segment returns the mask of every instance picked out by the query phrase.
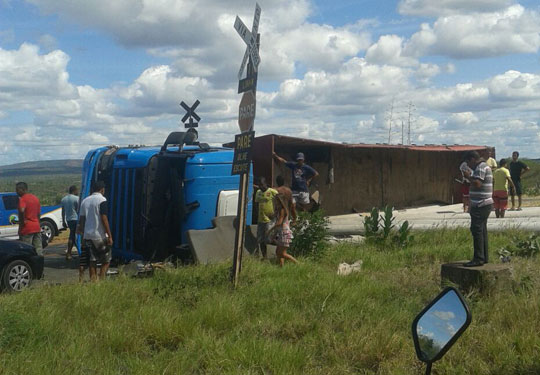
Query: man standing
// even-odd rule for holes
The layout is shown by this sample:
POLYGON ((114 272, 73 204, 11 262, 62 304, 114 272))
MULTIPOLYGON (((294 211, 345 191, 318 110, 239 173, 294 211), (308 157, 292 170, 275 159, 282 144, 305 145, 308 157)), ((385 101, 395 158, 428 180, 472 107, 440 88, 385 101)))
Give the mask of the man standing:
POLYGON ((259 190, 256 191, 255 202, 258 203, 258 213, 257 236, 257 240, 263 259, 267 259, 267 235, 270 229, 270 225, 271 221, 274 217, 274 206, 273 202, 274 198, 278 193, 275 189, 269 188, 264 177, 260 177, 259 182, 259 190))
POLYGON ((84 272, 84 265, 82 262, 86 261, 85 256, 87 256, 90 264, 90 277, 92 281, 97 281, 97 263, 101 264, 99 278, 103 279, 106 275, 111 259, 111 247, 113 242, 107 215, 108 208, 106 198, 104 197, 105 185, 103 181, 96 181, 92 187, 92 194, 83 200, 81 204, 79 222, 77 232, 83 235, 81 257, 80 272, 84 272))
POLYGON ((474 255, 473 259, 469 262, 465 263, 464 266, 469 267, 480 266, 488 262, 488 242, 487 221, 493 206, 492 192, 493 194, 493 177, 491 169, 479 155, 476 151, 469 151, 465 156, 465 160, 474 173, 470 176, 471 183, 470 190, 470 210, 471 222, 470 229, 473 237, 474 255))
POLYGON ((486 164, 492 169, 492 173, 498 168, 496 160, 493 157, 493 152, 490 148, 488 151, 488 159, 486 160, 486 164))
POLYGON ((315 178, 319 175, 318 172, 311 167, 304 163, 304 154, 300 151, 296 156, 296 162, 288 161, 274 153, 273 156, 276 160, 292 170, 292 187, 293 202, 300 205, 301 208, 305 209, 310 202, 309 187, 313 178, 315 178))
POLYGON ((519 155, 519 151, 514 151, 512 154, 512 160, 509 167, 511 178, 515 187, 515 188, 510 190, 512 206, 510 210, 515 210, 515 195, 519 196, 518 197, 518 206, 517 210, 520 211, 523 209, 521 207, 522 203, 522 193, 521 176, 528 171, 530 168, 522 162, 518 161, 519 155))
POLYGON ((469 203, 470 180, 466 176, 471 176, 473 172, 468 165, 466 161, 463 161, 459 167, 462 177, 461 183, 462 185, 461 189, 463 205, 463 209, 464 213, 468 213, 469 209, 470 201, 469 203))
POLYGON ((78 191, 77 186, 73 185, 69 187, 69 194, 64 197, 61 201, 63 225, 69 229, 69 234, 68 245, 66 255, 66 260, 71 260, 72 256, 72 249, 76 241, 75 237, 76 233, 77 222, 78 214, 77 215, 79 198, 78 197, 78 191))
POLYGON ((19 197, 18 209, 19 223, 19 227, 18 232, 20 241, 34 246, 38 254, 39 255, 43 255, 40 220, 41 208, 39 200, 35 195, 28 193, 28 185, 24 182, 20 182, 16 184, 16 192, 19 197))
POLYGON ((508 200, 508 184, 511 188, 516 189, 513 182, 509 171, 506 167, 506 159, 502 158, 499 163, 499 167, 493 174, 494 181, 493 190, 494 188, 493 197, 496 215, 497 218, 504 218, 508 200))

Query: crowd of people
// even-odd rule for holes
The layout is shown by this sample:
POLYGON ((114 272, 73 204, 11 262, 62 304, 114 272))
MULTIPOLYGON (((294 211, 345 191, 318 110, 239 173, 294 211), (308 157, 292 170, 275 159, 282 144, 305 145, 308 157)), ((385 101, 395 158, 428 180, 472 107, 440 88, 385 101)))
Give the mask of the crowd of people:
POLYGON ((468 267, 480 266, 489 262, 487 220, 494 209, 497 218, 504 218, 507 209, 508 197, 510 192, 512 206, 510 210, 522 210, 522 191, 521 178, 530 168, 519 159, 519 152, 514 151, 508 168, 506 168, 507 160, 503 158, 497 163, 490 153, 486 161, 475 151, 468 151, 465 156, 459 168, 462 174, 463 192, 463 209, 470 214, 471 220, 470 228, 473 239, 474 255, 470 262, 464 264, 468 267), (518 196, 518 206, 515 205, 515 196, 518 196))
MULTIPOLYGON (((90 279, 95 282, 98 278, 97 266, 100 265, 99 278, 103 280, 109 267, 111 258, 113 241, 107 216, 107 201, 104 195, 105 191, 105 185, 101 180, 92 185, 92 194, 83 200, 79 209, 78 188, 74 185, 69 187, 68 193, 61 201, 63 226, 69 229, 69 236, 66 253, 66 260, 71 260, 73 248, 76 244, 76 234, 81 234, 81 250, 79 258, 79 280, 83 282, 85 270, 89 270, 90 279)), ((18 209, 19 225, 18 233, 20 241, 34 246, 39 255, 43 255, 43 241, 47 239, 42 237, 40 220, 41 210, 40 200, 34 195, 28 192, 28 185, 24 182, 18 182, 16 186, 16 192, 19 197, 18 209)))
POLYGON ((271 188, 264 177, 257 177, 257 190, 255 196, 255 202, 258 206, 257 243, 263 259, 267 259, 267 244, 272 244, 276 246, 276 256, 280 265, 284 265, 285 260, 297 263, 296 259, 287 252, 293 238, 291 225, 297 218, 296 209, 306 210, 310 202, 309 186, 312 180, 318 176, 318 172, 310 166, 306 164, 304 154, 300 152, 296 156, 295 161, 289 161, 274 153, 273 158, 291 170, 291 188, 285 186, 285 180, 282 175, 276 177, 276 188, 271 188))

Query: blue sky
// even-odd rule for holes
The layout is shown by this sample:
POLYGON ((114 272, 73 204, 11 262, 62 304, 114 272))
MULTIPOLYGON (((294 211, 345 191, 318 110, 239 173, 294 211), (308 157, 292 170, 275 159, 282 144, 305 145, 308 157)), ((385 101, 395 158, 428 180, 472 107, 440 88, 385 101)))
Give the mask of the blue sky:
MULTIPOLYGON (((411 143, 495 145, 498 157, 508 156, 515 148, 524 156, 538 157, 540 93, 540 5, 532 1, 496 0, 414 0, 382 1, 261 0, 261 59, 255 130, 258 135, 274 133, 329 140, 368 143, 401 143, 401 123, 411 124, 411 143)), ((201 139, 211 143, 230 142, 238 131, 237 120, 240 97, 236 92, 237 73, 245 46, 232 27, 237 14, 251 27, 255 1, 187 0, 0 0, 0 164, 42 159, 81 158, 90 148, 105 144, 160 144, 169 132, 178 130, 183 112, 177 103, 200 101, 201 139)))

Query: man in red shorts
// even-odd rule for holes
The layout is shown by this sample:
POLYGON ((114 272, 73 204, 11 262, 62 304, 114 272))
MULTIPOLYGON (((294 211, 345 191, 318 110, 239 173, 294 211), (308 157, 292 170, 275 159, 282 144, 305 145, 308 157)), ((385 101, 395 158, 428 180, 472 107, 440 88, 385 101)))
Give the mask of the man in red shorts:
POLYGON ((508 184, 510 184, 511 188, 515 190, 515 186, 511 178, 510 172, 506 167, 507 164, 506 159, 502 158, 499 163, 499 167, 493 174, 494 181, 493 192, 493 197, 496 216, 498 218, 504 218, 507 207, 508 199, 508 184))

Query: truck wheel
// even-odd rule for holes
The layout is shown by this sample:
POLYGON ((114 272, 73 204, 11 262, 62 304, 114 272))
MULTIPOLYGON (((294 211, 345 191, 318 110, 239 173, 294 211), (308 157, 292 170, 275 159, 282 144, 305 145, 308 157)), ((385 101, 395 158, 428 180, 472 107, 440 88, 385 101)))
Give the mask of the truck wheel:
POLYGON ((2 275, 2 286, 4 291, 11 292, 18 292, 29 287, 32 282, 33 276, 32 270, 28 263, 22 260, 16 260, 9 263, 4 269, 2 275))
POLYGON ((55 229, 53 224, 47 220, 42 220, 40 224, 41 224, 41 234, 47 238, 47 242, 50 243, 54 237, 55 235, 55 229))

